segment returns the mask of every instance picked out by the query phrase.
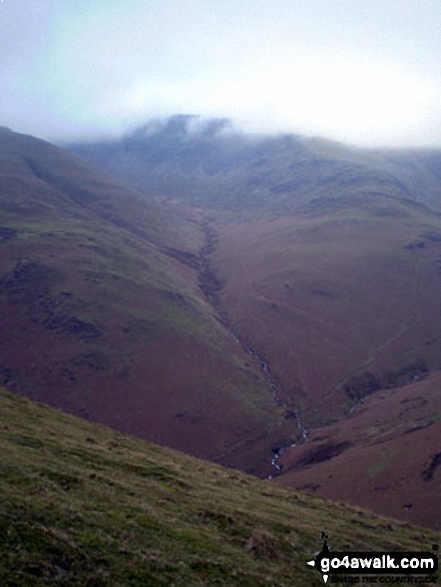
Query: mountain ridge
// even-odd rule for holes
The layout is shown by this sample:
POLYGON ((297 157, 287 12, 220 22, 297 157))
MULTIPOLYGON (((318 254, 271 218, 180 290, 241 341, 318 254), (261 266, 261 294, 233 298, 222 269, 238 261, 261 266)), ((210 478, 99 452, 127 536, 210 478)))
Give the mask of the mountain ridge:
POLYGON ((223 212, 231 220, 231 212, 240 217, 276 217, 287 213, 310 214, 308 206, 312 198, 325 197, 349 204, 354 191, 368 193, 374 189, 373 195, 402 198, 406 193, 413 200, 430 199, 430 203, 439 213, 439 180, 441 165, 441 151, 389 150, 350 148, 339 143, 295 135, 251 135, 238 131, 225 119, 204 120, 196 116, 177 115, 169 118, 151 121, 120 139, 66 145, 69 149, 100 167, 104 167, 131 185, 144 192, 147 185, 150 191, 168 197, 175 197, 192 205, 223 212), (424 193, 420 187, 420 183, 424 183, 424 193))

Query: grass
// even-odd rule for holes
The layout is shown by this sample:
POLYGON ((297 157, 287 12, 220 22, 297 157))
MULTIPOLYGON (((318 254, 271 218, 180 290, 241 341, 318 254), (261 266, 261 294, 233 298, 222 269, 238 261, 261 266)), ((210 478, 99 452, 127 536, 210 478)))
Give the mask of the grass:
MULTIPOLYGON (((439 304, 439 240, 423 236, 429 231, 439 233, 439 216, 427 207, 434 204, 437 186, 430 174, 425 175, 428 201, 419 190, 417 177, 398 183, 400 163, 381 156, 297 137, 268 137, 257 140, 234 135, 205 137, 202 148, 195 148, 200 138, 148 135, 141 141, 126 140, 123 166, 118 165, 118 145, 109 169, 131 167, 133 184, 148 190, 149 201, 48 145, 16 134, 0 145, 0 206, 10 238, 1 244, 0 271, 8 275, 20 260, 37 257, 47 268, 62 272, 65 281, 49 292, 52 297, 64 291, 73 295, 58 324, 64 327, 85 323, 99 327, 101 337, 75 339, 75 328, 43 331, 44 300, 14 305, 0 295, 4 332, 0 347, 0 370, 23 392, 124 430, 252 471, 265 471, 271 448, 292 437, 295 422, 283 420, 266 382, 231 338, 200 293, 196 270, 190 266, 203 250, 204 232, 194 220, 210 214, 220 237, 210 261, 225 285, 219 300, 237 334, 266 360, 281 386, 280 395, 300 412, 308 426, 341 417, 349 406, 345 383, 368 369, 377 376, 398 371, 421 356, 431 368, 440 367, 439 304), (148 151, 153 136, 155 157, 134 168, 128 160, 137 148, 148 151), (158 206, 156 195, 171 199, 183 217, 158 206), (202 210, 189 212, 187 204, 200 205, 202 210), (426 246, 407 247, 423 239, 426 246)), ((244 549, 266 561, 285 548, 265 516, 255 518, 255 510, 265 512, 266 505, 252 493, 246 497, 254 506, 233 517, 222 495, 222 512, 210 509, 210 524, 187 527, 184 517, 167 510, 187 542, 215 551, 219 540, 231 546, 228 533, 213 534, 212 522, 225 514, 238 525, 241 557, 244 549)), ((83 492, 90 482, 67 464, 64 478, 51 468, 46 483, 74 496, 83 492)), ((187 560, 186 567, 206 565, 201 581, 216 581, 233 559, 187 560)), ((106 496, 130 492, 116 466, 104 472, 106 496)), ((86 525, 84 540, 112 547, 123 538, 113 529, 109 540, 102 526, 96 531, 86 525)), ((154 536, 174 534, 173 524, 159 527, 161 516, 152 519, 142 510, 137 528, 151 527, 154 536)), ((179 559, 155 559, 170 584, 178 576, 179 559)), ((21 442, 24 449, 43 450, 42 441, 25 435, 21 442)), ((267 566, 250 567, 251 585, 263 580, 267 566)), ((135 471, 122 467, 135 486, 138 477, 148 478, 137 461, 135 471)), ((277 517, 286 535, 308 539, 277 517)), ((86 442, 87 453, 76 452, 93 464, 94 442, 86 442)), ((171 508, 173 488, 168 487, 161 500, 171 508)), ((112 509, 105 517, 121 521, 121 509, 112 509)), ((184 494, 180 495, 194 522, 195 515, 184 494)), ((60 581, 63 569, 54 575, 60 581)))
POLYGON ((11 587, 58 585, 66 586, 211 585, 270 586, 316 586, 323 584, 320 576, 306 565, 313 551, 320 549, 321 530, 329 532, 332 549, 375 550, 427 550, 441 538, 437 533, 371 515, 364 511, 299 493, 144 442, 29 401, 5 391, 0 391, 1 419, 0 448, 1 452, 0 567, 0 585, 11 587))
POLYGON ((387 454, 382 460, 375 463, 367 467, 364 472, 365 475, 370 478, 374 477, 380 473, 385 471, 390 466, 391 459, 387 454))

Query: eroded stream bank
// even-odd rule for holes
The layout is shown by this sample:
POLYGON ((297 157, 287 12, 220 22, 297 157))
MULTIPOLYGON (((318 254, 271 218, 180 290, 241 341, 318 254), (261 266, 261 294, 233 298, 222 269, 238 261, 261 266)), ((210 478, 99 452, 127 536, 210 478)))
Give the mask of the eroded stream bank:
MULTIPOLYGON (((218 238, 217 234, 208 220, 203 220, 200 224, 205 236, 205 243, 200 251, 199 260, 199 286, 201 290, 216 311, 221 323, 240 347, 258 364, 261 371, 271 388, 274 401, 285 410, 285 417, 295 419, 299 430, 300 443, 308 443, 308 432, 304 425, 300 416, 296 411, 282 400, 280 387, 267 362, 258 353, 245 342, 239 338, 231 328, 226 312, 220 306, 219 293, 223 286, 212 265, 209 256, 214 252, 218 238)), ((279 445, 272 449, 271 464, 273 468, 273 474, 268 476, 269 480, 282 472, 282 466, 280 462, 280 456, 288 449, 297 444, 292 442, 279 445)))

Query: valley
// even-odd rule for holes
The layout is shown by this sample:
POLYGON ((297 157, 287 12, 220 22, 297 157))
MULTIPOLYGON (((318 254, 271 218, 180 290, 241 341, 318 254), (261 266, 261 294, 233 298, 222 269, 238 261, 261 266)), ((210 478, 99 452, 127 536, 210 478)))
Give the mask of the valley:
POLYGON ((137 437, 264 478, 385 513, 391 508, 396 518, 439 528, 440 518, 430 513, 438 487, 438 374, 441 369, 441 214, 437 206, 440 155, 355 150, 336 143, 296 136, 248 136, 204 122, 198 132, 186 130, 192 117, 176 117, 142 129, 118 142, 71 145, 72 152, 3 128, 0 137, 0 308, 3 318, 3 335, 0 340, 0 382, 14 392, 137 437), (421 396, 430 408, 416 416, 412 410, 398 411, 397 422, 381 423, 376 404, 393 411, 421 396), (411 470, 404 465, 406 451, 387 447, 406 447, 416 438, 411 470), (381 466, 376 480, 376 463, 383 463, 383 451, 394 455, 393 465, 381 466), (360 481, 367 475, 374 485, 360 481))
MULTIPOLYGON (((390 487, 390 496, 381 500, 366 483, 346 482, 342 459, 358 455, 351 430, 362 401, 390 393, 392 405, 400 401, 392 390, 410 389, 419 380, 435 398, 438 393, 437 373, 441 366, 441 278, 441 219, 439 201, 441 158, 439 152, 361 150, 326 141, 291 135, 250 137, 230 130, 225 122, 207 128, 201 120, 199 134, 193 117, 180 116, 151 123, 119 142, 72 145, 73 151, 103 167, 116 170, 119 177, 162 204, 190 215, 209 233, 204 255, 209 277, 201 287, 229 331, 267 377, 278 402, 286 411, 287 418, 303 423, 290 428, 273 447, 273 468, 279 482, 344 500, 351 494, 352 502, 386 512, 395 498, 394 515, 418 523, 439 525, 430 496, 435 485, 414 481, 437 455, 438 429, 427 425, 412 475, 398 482, 391 471, 403 467, 401 456, 390 470, 391 478, 382 485, 390 487), (314 463, 314 451, 331 446, 326 464, 314 463), (413 491, 421 495, 420 505, 406 506, 413 491), (320 467, 324 467, 336 482, 325 481, 320 467), (340 429, 338 442, 329 431, 334 425, 340 429)), ((374 421, 368 448, 381 461, 382 435, 374 421)), ((403 427, 395 431, 394 443, 405 446, 410 437, 403 427)), ((412 428, 411 412, 405 414, 406 431, 412 428)))
POLYGON ((333 0, 233 2, 176 1, 82 2, 0 0, 1 57, 0 182, 0 587, 317 587, 325 585, 441 584, 441 91, 440 45, 441 3, 333 0))
POLYGON ((255 356, 272 383, 276 399, 301 426, 274 451, 274 474, 278 483, 360 506, 415 523, 440 528, 438 501, 440 488, 436 465, 439 451, 440 386, 440 323, 433 318, 440 315, 440 285, 438 271, 440 248, 438 237, 439 225, 430 215, 397 226, 397 221, 362 218, 354 213, 342 221, 340 217, 290 218, 244 223, 219 223, 217 245, 210 256, 222 286, 217 292, 217 305, 223 313, 225 322, 249 353, 255 356), (423 242, 424 246, 409 247, 408 242, 423 242))

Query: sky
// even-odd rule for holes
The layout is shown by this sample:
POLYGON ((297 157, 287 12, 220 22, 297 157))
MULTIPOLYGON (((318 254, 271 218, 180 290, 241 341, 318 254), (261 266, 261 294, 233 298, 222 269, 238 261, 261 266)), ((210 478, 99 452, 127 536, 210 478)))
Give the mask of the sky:
POLYGON ((441 146, 441 0, 0 0, 0 125, 55 142, 117 135, 152 118, 181 114, 232 118, 236 127, 255 132, 290 132, 312 136, 320 136, 361 146, 423 147, 441 146))

